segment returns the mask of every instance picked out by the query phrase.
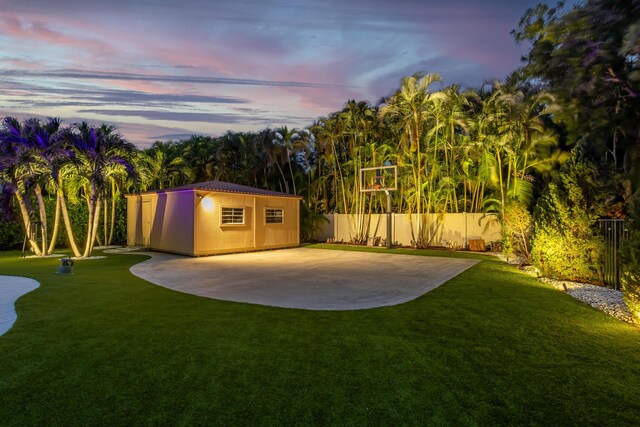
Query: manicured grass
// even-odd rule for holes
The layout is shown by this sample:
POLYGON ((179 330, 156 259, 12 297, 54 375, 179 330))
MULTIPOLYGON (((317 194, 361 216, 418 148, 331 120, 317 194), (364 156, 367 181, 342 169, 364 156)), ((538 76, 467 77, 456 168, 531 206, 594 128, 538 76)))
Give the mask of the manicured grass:
MULTIPOLYGON (((397 306, 349 312, 322 312, 275 308, 212 300, 170 291, 131 276, 128 267, 146 258, 138 255, 110 255, 107 259, 76 262, 74 276, 55 276, 58 260, 20 260, 16 252, 0 254, 0 274, 23 275, 41 281, 42 287, 17 301, 18 323, 0 339, 0 425, 291 425, 295 424, 446 425, 542 424, 551 425, 640 425, 640 330, 618 321, 544 285, 490 257, 435 290, 411 302, 397 306)), ((397 253, 460 256, 438 251, 393 250, 397 253)), ((418 257, 415 262, 433 262, 418 257)))

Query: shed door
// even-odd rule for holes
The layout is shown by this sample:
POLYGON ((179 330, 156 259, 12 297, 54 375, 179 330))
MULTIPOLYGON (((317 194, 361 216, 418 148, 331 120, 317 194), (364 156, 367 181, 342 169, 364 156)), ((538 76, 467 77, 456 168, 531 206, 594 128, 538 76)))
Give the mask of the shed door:
POLYGON ((143 246, 150 246, 151 219, 151 205, 150 201, 142 201, 141 204, 142 228, 142 242, 141 242, 143 246))

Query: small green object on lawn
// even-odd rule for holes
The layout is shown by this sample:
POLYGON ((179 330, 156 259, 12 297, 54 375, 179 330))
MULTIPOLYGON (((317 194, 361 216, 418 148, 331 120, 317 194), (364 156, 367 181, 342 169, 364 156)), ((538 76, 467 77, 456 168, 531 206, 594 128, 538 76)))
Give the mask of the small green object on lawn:
POLYGON ((61 264, 57 271, 57 274, 73 274, 73 272, 74 260, 73 260, 69 258, 62 258, 61 260, 61 264))

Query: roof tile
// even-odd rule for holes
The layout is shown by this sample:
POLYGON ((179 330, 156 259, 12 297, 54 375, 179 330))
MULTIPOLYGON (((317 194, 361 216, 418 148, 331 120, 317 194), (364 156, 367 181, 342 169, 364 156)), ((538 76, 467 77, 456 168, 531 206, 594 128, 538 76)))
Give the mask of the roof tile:
POLYGON ((220 192, 255 195, 263 195, 279 197, 302 198, 301 196, 246 186, 238 184, 220 181, 210 181, 185 185, 166 189, 143 192, 138 194, 148 194, 164 192, 168 192, 190 190, 199 190, 220 192))

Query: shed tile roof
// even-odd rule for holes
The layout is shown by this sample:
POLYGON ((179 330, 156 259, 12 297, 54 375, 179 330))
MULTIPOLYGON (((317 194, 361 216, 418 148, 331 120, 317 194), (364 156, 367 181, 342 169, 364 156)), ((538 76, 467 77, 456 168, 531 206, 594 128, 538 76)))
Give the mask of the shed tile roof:
POLYGON ((220 181, 209 181, 205 182, 197 183, 182 186, 158 190, 144 192, 139 194, 148 194, 164 192, 168 192, 190 190, 198 190, 231 193, 257 195, 281 197, 297 198, 301 199, 301 196, 251 187, 238 184, 220 181))

